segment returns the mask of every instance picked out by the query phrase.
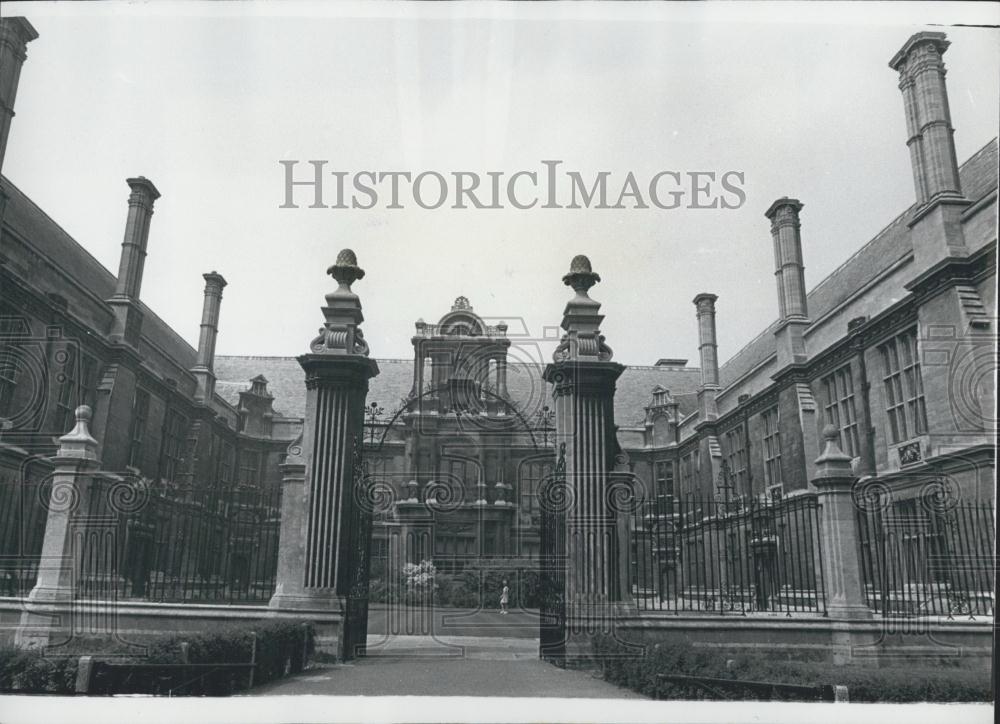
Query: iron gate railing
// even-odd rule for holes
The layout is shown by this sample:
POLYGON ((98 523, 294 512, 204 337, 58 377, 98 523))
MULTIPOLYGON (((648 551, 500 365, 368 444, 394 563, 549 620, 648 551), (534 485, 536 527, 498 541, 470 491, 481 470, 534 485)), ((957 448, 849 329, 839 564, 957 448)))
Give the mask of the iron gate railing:
MULTIPOLYGON (((213 602, 244 603, 268 601, 273 593, 276 574, 281 500, 281 488, 265 489, 162 486, 130 478, 95 475, 84 482, 85 494, 69 497, 66 504, 73 505, 73 543, 75 590, 79 598, 108 600, 127 599, 173 602, 213 602)), ((5 482, 0 489, 0 542, 3 546, 0 561, 0 594, 26 596, 35 583, 51 494, 51 480, 37 482, 5 482)))
POLYGON ((565 474, 565 443, 561 443, 553 474, 543 481, 539 491, 541 515, 539 573, 539 652, 540 658, 559 661, 565 653, 566 633, 566 608, 565 591, 566 569, 566 515, 569 499, 565 474))
POLYGON ((895 501, 888 496, 868 496, 859 504, 858 517, 862 569, 867 603, 883 617, 931 616, 992 616, 994 612, 994 546, 995 534, 993 505, 988 502, 955 500, 933 494, 895 501))
POLYGON ((27 596, 36 581, 48 510, 44 503, 50 495, 51 483, 49 478, 17 480, 20 476, 16 474, 0 477, 0 596, 27 596))
MULTIPOLYGON (((159 601, 267 602, 273 593, 276 573, 281 504, 281 487, 262 490, 251 488, 162 488, 129 494, 120 484, 96 476, 91 482, 89 521, 100 521, 106 517, 114 536, 102 539, 90 532, 84 548, 77 589, 85 598, 135 598, 159 601)), ((91 528, 101 531, 99 524, 91 528)))
POLYGON ((642 504, 632 514, 630 524, 630 591, 639 611, 746 613, 762 611, 825 613, 825 606, 817 498, 814 493, 781 499, 759 499, 724 502, 694 499, 682 500, 663 495, 642 504))

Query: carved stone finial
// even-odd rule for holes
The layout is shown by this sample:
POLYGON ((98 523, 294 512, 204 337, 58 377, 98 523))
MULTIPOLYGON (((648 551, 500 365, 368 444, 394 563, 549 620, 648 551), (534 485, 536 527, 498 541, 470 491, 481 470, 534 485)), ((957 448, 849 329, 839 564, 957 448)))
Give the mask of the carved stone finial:
POLYGON ((452 307, 452 311, 472 311, 472 307, 470 303, 468 298, 464 296, 460 296, 456 298, 456 299, 452 307))
POLYGON ((595 284, 600 281, 600 276, 593 272, 591 263, 588 257, 584 255, 577 255, 572 259, 569 273, 563 276, 563 281, 567 286, 571 286, 577 293, 585 296, 591 287, 595 284))
POLYGON ((327 273, 333 277, 342 287, 349 291, 354 281, 361 279, 365 276, 365 271, 357 265, 357 258, 352 249, 344 248, 338 255, 335 264, 331 266, 327 269, 327 273))
POLYGON ((851 457, 847 455, 839 448, 839 431, 834 425, 827 425, 823 430, 823 437, 825 441, 825 446, 821 455, 816 459, 817 471, 816 478, 821 479, 832 479, 853 478, 854 476, 851 464, 851 457))
POLYGON ((600 281, 600 276, 592 270, 590 260, 584 255, 577 255, 572 260, 570 270, 563 278, 563 282, 574 289, 576 296, 568 302, 564 311, 562 326, 566 333, 553 354, 553 359, 556 363, 571 360, 610 361, 613 355, 611 348, 606 344, 604 336, 600 334, 599 326, 604 316, 599 314, 600 303, 590 298, 587 292, 595 284, 600 281))
POLYGON ((89 431, 89 425, 92 418, 92 409, 86 405, 81 405, 75 409, 75 426, 71 431, 59 438, 60 445, 58 453, 58 457, 69 457, 90 460, 96 460, 98 443, 91 435, 89 431))
POLYGON ((326 323, 319 329, 319 335, 310 342, 310 351, 314 353, 329 354, 356 354, 368 356, 369 349, 359 325, 363 321, 363 317, 359 297, 349 288, 353 282, 364 277, 365 271, 358 266, 355 253, 350 249, 343 249, 338 255, 335 264, 326 271, 339 283, 339 288, 326 296, 327 306, 323 308, 326 323))

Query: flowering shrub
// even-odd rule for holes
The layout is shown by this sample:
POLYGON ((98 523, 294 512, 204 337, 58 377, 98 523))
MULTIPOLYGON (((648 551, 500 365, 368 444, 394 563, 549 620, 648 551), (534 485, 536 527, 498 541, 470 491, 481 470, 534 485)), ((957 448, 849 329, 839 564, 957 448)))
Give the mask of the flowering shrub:
POLYGON ((403 568, 403 577, 406 594, 411 595, 427 595, 435 589, 436 568, 431 560, 423 560, 418 564, 408 563, 403 568))

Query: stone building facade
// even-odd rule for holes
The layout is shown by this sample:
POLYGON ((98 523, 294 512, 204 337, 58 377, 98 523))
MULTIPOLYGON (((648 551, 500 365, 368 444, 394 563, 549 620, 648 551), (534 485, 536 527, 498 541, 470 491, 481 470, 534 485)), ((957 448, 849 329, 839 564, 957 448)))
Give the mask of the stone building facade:
MULTIPOLYGON (((0 289, 0 416, 3 420, 0 448, 4 478, 12 478, 24 460, 35 460, 44 467, 44 458, 55 451, 55 438, 72 429, 74 408, 85 403, 94 409, 92 428, 99 445, 98 454, 105 468, 179 486, 269 485, 278 479, 277 466, 297 423, 274 414, 264 378, 257 378, 230 401, 217 392, 213 366, 225 277, 213 271, 204 274, 204 306, 197 349, 191 346, 140 300, 146 253, 156 253, 155 233, 151 222, 159 192, 151 180, 138 176, 128 180, 121 259, 117 275, 110 272, 5 177, 0 180, 0 289)), ((0 65, 3 69, 0 104, 6 112, 2 138, 5 150, 20 66, 26 56, 26 44, 38 36, 24 18, 12 18, 0 24, 0 65)))
POLYGON ((997 234, 997 145, 996 138, 960 165, 956 162, 942 57, 949 44, 942 33, 918 33, 908 40, 889 64, 900 75, 917 200, 810 291, 805 291, 801 235, 809 232, 803 202, 793 198, 778 198, 765 213, 773 244, 778 307, 778 319, 720 367, 716 357, 715 294, 699 294, 694 300, 699 336, 701 376, 695 408, 687 414, 675 408, 667 391, 654 392, 644 427, 619 427, 619 438, 647 478, 674 497, 713 499, 727 482, 736 497, 797 493, 809 487, 822 446, 822 428, 835 426, 840 447, 852 458, 855 474, 902 501, 940 482, 949 499, 992 500, 995 480, 996 264, 997 234))
MULTIPOLYGON (((434 558, 440 566, 453 567, 476 557, 538 557, 541 512, 537 489, 551 473, 555 460, 555 430, 550 387, 542 378, 545 365, 536 339, 510 331, 505 320, 481 318, 466 297, 459 297, 436 324, 415 321, 413 360, 378 359, 380 374, 370 380, 365 431, 365 457, 368 473, 395 500, 394 510, 375 527, 374 546, 376 556, 387 551, 389 536, 429 530, 412 549, 415 559, 434 558), (428 510, 427 497, 437 502, 428 510)), ((644 418, 643 402, 654 387, 676 389, 683 412, 689 413, 700 372, 675 359, 652 366, 628 366, 619 379, 615 407, 616 418, 637 426, 644 418)), ((268 377, 277 409, 292 419, 305 411, 304 374, 297 358, 220 357, 216 361, 217 374, 227 379, 242 379, 260 369, 268 377)), ((235 401, 241 385, 220 382, 222 393, 235 401)))
MULTIPOLYGON (((769 222, 778 296, 777 319, 731 359, 719 364, 715 326, 717 296, 707 292, 694 298, 700 357, 698 368, 679 360, 626 368, 617 382, 614 413, 625 461, 651 494, 694 501, 733 497, 790 496, 809 489, 825 426, 833 424, 858 476, 905 497, 943 480, 950 496, 992 499, 995 464, 994 384, 996 335, 997 143, 995 139, 960 165, 955 157, 942 57, 949 43, 941 33, 917 33, 892 58, 904 100, 917 200, 810 291, 805 290, 801 236, 808 233, 807 199, 781 198, 762 214, 769 222)), ((204 305, 197 348, 187 343, 140 300, 145 256, 158 250, 152 216, 159 192, 151 180, 138 176, 129 179, 119 273, 109 271, 5 177, 0 177, 0 469, 5 479, 43 474, 56 437, 71 429, 75 407, 85 403, 94 409, 92 430, 104 468, 185 487, 277 486, 286 450, 300 433, 305 409, 304 372, 294 358, 215 356, 225 278, 214 270, 204 274, 204 305)), ((384 541, 390 529, 421 524, 412 489, 438 483, 441 506, 426 553, 439 558, 538 555, 538 486, 556 460, 550 435, 550 388, 542 378, 544 359, 523 351, 524 342, 500 320, 486 320, 461 296, 436 325, 416 321, 413 360, 377 360, 382 374, 371 380, 365 442, 369 474, 390 486, 398 504, 375 532, 384 541)), ((0 21, 1 162, 10 130, 19 71, 36 33, 23 18, 0 21)), ((769 232, 761 221, 762 254, 769 232)))

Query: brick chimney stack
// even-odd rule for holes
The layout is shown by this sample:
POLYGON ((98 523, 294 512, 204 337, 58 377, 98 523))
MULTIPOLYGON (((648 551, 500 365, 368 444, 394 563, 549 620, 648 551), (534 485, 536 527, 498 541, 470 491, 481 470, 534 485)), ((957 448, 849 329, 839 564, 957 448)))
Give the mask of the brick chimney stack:
POLYGON ((214 393, 215 376, 214 371, 214 360, 219 318, 223 288, 228 284, 218 272, 213 271, 203 275, 205 282, 203 309, 196 364, 192 371, 197 380, 196 400, 209 401, 214 393))
POLYGON ((778 371, 789 365, 804 362, 806 358, 804 331, 811 323, 808 314, 801 241, 799 213, 804 205, 796 199, 782 197, 774 202, 764 214, 771 222, 771 231, 774 250, 780 322, 776 333, 777 343, 778 371))
POLYGON ((110 335, 113 340, 126 342, 135 346, 140 335, 142 316, 138 305, 153 205, 160 195, 153 183, 144 177, 126 179, 132 191, 128 199, 128 212, 115 293, 108 301, 115 314, 110 335))
POLYGON ((910 222, 913 234, 915 260, 918 269, 926 269, 947 257, 964 256, 968 253, 961 226, 961 212, 969 204, 961 188, 945 79, 946 71, 942 58, 950 43, 942 32, 919 32, 910 37, 888 64, 899 73, 899 87, 903 96, 911 161, 918 208, 910 222))
POLYGON ((717 344, 715 303, 718 297, 709 293, 700 293, 692 300, 696 307, 696 314, 698 322, 699 350, 701 374, 701 384, 698 390, 700 417, 701 422, 717 419, 718 415, 716 400, 716 394, 719 388, 719 378, 717 344))
POLYGON ((14 109, 15 101, 21 69, 26 57, 26 45, 39 37, 37 32, 25 18, 21 17, 0 18, 0 171, 2 168, 12 119, 15 114, 14 109))

